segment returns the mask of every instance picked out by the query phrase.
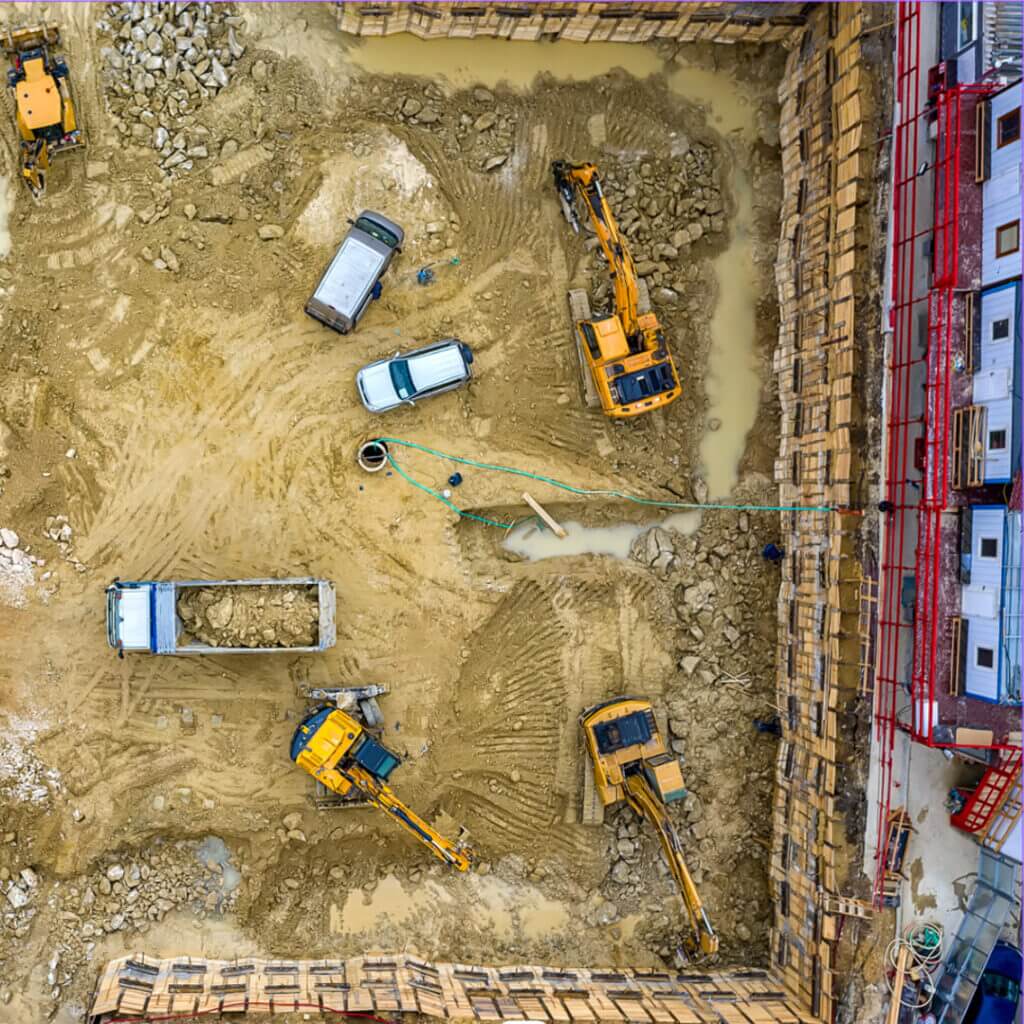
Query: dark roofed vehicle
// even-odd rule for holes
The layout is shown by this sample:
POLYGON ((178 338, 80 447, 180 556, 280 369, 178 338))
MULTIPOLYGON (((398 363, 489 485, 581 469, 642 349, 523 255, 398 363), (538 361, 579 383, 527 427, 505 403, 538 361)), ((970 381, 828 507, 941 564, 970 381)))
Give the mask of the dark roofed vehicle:
POLYGON ((1001 940, 996 943, 989 958, 974 995, 963 1020, 963 1024, 1013 1024, 1017 1014, 1022 973, 1022 952, 1008 942, 1001 940))
POLYGON ((353 329, 379 292, 378 283, 405 239, 402 228, 379 213, 367 210, 362 212, 354 222, 305 307, 306 313, 342 334, 346 334, 353 329))

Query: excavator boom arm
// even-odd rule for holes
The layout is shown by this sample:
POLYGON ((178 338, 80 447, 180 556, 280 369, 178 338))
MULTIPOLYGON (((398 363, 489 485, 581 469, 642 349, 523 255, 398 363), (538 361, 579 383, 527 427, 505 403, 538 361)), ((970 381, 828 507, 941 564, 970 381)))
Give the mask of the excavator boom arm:
POLYGON ((624 781, 624 789, 627 802, 637 814, 649 821, 656 831, 667 862, 678 889, 689 919, 693 935, 691 954, 698 954, 703 958, 713 957, 718 951, 718 938, 710 923, 697 890, 686 865, 679 837, 668 815, 667 807, 653 793, 645 777, 638 772, 627 776, 624 781))
POLYGON ((620 233, 602 188, 596 166, 589 163, 574 165, 564 161, 555 161, 552 168, 563 211, 575 230, 579 231, 579 222, 576 214, 574 200, 578 200, 588 213, 608 265, 613 284, 615 299, 615 312, 619 317, 627 337, 632 338, 639 330, 639 293, 637 272, 629 247, 620 233))
POLYGON ((333 769, 355 788, 365 795, 369 802, 385 813, 402 828, 430 849, 437 858, 464 872, 472 866, 472 856, 465 844, 448 840, 401 801, 388 786, 357 765, 343 767, 338 766, 333 769))

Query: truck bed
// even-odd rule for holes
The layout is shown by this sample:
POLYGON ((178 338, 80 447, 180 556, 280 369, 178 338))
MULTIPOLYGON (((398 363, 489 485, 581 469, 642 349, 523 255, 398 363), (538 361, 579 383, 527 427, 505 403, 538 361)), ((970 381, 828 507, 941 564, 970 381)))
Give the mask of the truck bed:
POLYGON ((334 645, 336 639, 335 592, 331 582, 308 578, 116 582, 109 590, 116 591, 117 600, 108 605, 108 619, 114 614, 120 642, 107 623, 111 645, 127 651, 141 650, 159 654, 305 652, 322 651, 334 645))

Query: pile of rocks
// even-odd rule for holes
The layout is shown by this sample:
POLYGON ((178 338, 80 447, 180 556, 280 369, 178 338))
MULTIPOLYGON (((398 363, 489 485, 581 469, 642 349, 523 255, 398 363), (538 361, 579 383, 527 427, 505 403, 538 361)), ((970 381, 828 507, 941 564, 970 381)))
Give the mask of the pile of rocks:
POLYGON ((37 916, 40 888, 39 875, 20 858, 17 843, 18 837, 15 832, 6 832, 0 838, 0 861, 6 861, 0 868, 0 1007, 7 1005, 13 997, 13 990, 4 984, 10 984, 11 975, 6 961, 14 952, 19 942, 29 934, 33 919, 37 916))
POLYGON ((230 4, 194 3, 186 2, 110 4, 96 27, 113 41, 99 51, 105 66, 101 77, 119 134, 138 145, 151 147, 159 153, 161 168, 170 176, 191 170, 196 162, 210 156, 209 129, 196 123, 195 111, 229 84, 237 62, 246 52, 237 35, 245 23, 230 4))
POLYGON ((53 938, 54 950, 50 965, 51 998, 59 1000, 61 987, 73 981, 78 971, 89 959, 97 942, 105 935, 113 933, 142 934, 171 911, 185 909, 202 918, 235 909, 237 890, 226 891, 223 866, 216 861, 200 862, 197 855, 198 845, 193 842, 182 842, 156 847, 129 860, 111 860, 92 874, 54 887, 48 902, 58 910, 53 938))
MULTIPOLYGON (((613 168, 602 174, 602 184, 621 231, 629 239, 638 274, 654 286, 677 292, 684 291, 689 278, 683 274, 681 262, 694 244, 704 237, 725 232, 726 220, 714 151, 694 142, 682 155, 665 160, 646 160, 613 168)), ((601 262, 595 269, 592 295, 597 306, 608 298, 609 287, 605 266, 601 262)), ((596 248, 597 240, 592 236, 587 245, 596 248)), ((670 297, 654 296, 663 301, 670 297)))
POLYGON ((312 646, 317 643, 319 628, 319 605, 315 587, 223 587, 206 586, 183 589, 177 600, 177 611, 188 637, 214 647, 289 647, 312 646))
POLYGON ((511 109, 499 103, 490 91, 481 87, 476 88, 464 98, 460 95, 458 117, 449 111, 450 103, 436 86, 428 85, 419 95, 398 96, 390 111, 396 121, 416 126, 424 126, 440 134, 449 157, 462 159, 484 172, 495 171, 506 163, 513 151, 517 117, 511 109))
POLYGON ((34 570, 36 566, 44 566, 46 561, 30 554, 27 546, 21 546, 21 540, 16 532, 3 527, 0 531, 0 603, 15 607, 22 607, 27 599, 27 592, 35 583, 34 570))
MULTIPOLYGON (((45 523, 45 536, 56 543, 62 557, 76 568, 77 572, 86 572, 87 566, 78 559, 74 552, 73 545, 73 531, 67 515, 61 514, 54 516, 47 516, 45 523)), ((43 573, 44 580, 49 577, 49 573, 43 573)))

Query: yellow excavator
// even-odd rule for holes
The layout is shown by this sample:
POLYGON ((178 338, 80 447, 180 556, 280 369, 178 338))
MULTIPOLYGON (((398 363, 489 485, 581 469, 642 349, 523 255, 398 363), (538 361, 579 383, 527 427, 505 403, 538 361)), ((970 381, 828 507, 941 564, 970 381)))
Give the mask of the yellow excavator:
POLYGON ((75 107, 70 90, 67 65, 63 59, 52 55, 51 48, 60 44, 59 29, 54 23, 6 30, 0 36, 0 41, 11 64, 7 77, 7 84, 14 94, 16 123, 20 147, 20 175, 36 198, 44 195, 51 157, 58 153, 82 145, 83 139, 76 118, 75 107))
POLYGON ((378 742, 356 718, 332 704, 315 709, 299 725, 291 742, 290 758, 325 787, 344 798, 356 797, 382 811, 407 832, 430 849, 437 858, 461 871, 467 871, 473 863, 473 853, 464 840, 465 829, 455 843, 447 839, 400 801, 388 784, 389 776, 400 763, 399 757, 378 742))
POLYGON ((603 191, 596 166, 590 163, 576 164, 557 160, 551 167, 563 214, 576 232, 580 230, 577 203, 587 212, 608 267, 615 295, 612 313, 594 318, 591 314, 589 297, 583 288, 569 291, 570 314, 582 366, 587 405, 600 406, 607 416, 626 419, 666 407, 682 394, 679 379, 664 333, 651 307, 646 285, 639 277, 627 244, 619 231, 603 191))
POLYGON ((680 839, 669 817, 667 805, 684 798, 686 793, 678 760, 667 751, 656 722, 650 702, 637 697, 621 697, 593 706, 581 713, 580 722, 593 765, 596 790, 602 805, 606 807, 623 800, 641 817, 654 827, 689 920, 690 934, 683 938, 682 952, 689 963, 705 962, 716 956, 719 945, 685 861, 680 839))

